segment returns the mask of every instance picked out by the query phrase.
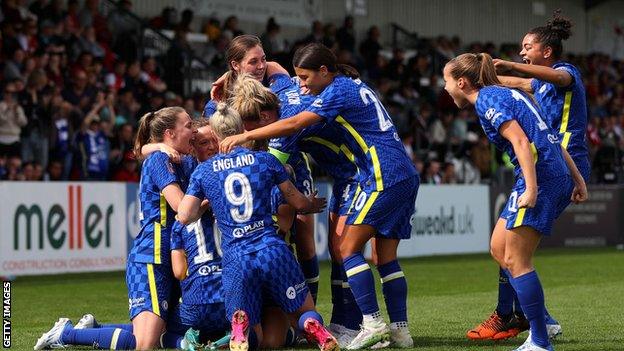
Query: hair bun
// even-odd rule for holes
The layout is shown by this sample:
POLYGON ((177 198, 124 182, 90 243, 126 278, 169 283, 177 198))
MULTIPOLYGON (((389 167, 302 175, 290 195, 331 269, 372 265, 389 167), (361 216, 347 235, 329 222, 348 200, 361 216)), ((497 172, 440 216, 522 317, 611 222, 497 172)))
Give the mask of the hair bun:
POLYGON ((553 15, 553 18, 547 22, 547 28, 551 31, 555 33, 561 40, 567 40, 571 36, 572 32, 571 33, 572 22, 568 19, 562 16, 561 15, 561 10, 556 10, 553 15))

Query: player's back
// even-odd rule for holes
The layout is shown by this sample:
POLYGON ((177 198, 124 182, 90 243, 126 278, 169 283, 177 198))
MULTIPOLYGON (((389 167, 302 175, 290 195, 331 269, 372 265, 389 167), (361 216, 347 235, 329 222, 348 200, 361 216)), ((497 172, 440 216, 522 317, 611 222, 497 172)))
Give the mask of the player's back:
POLYGON ((221 275, 221 261, 220 238, 213 228, 214 220, 212 212, 209 210, 204 213, 199 221, 183 226, 177 221, 171 237, 171 249, 184 249, 187 259, 187 277, 181 283, 183 303, 193 305, 216 303, 223 302, 221 275))
POLYGON ((285 169, 274 156, 266 152, 255 152, 238 146, 230 154, 220 154, 199 165, 193 174, 188 193, 199 198, 205 198, 209 200, 222 235, 223 262, 225 263, 239 255, 257 251, 271 245, 285 245, 284 241, 277 235, 277 226, 272 217, 272 199, 271 190, 274 185, 280 184, 288 179, 285 169))
POLYGON ((330 122, 335 121, 349 148, 354 154, 357 166, 361 173, 362 185, 365 190, 379 191, 398 183, 417 174, 415 167, 407 155, 396 130, 387 112, 373 91, 359 79, 354 79, 343 76, 337 76, 334 80, 317 98, 307 110, 319 114, 330 122))
POLYGON ((533 78, 531 83, 535 98, 547 122, 555 132, 559 133, 561 143, 568 151, 584 177, 588 177, 590 169, 588 151, 586 140, 586 134, 588 119, 585 89, 580 71, 574 65, 564 62, 557 62, 552 68, 565 71, 572 77, 572 83, 567 87, 558 87, 551 83, 533 78))
POLYGON ((480 90, 476 104, 476 108, 481 124, 489 139, 501 150, 505 151, 509 154, 514 165, 516 177, 521 175, 521 170, 511 143, 499 133, 499 128, 506 122, 512 119, 517 121, 531 143, 531 148, 536 164, 536 172, 538 179, 547 179, 569 174, 562 152, 557 133, 552 130, 544 120, 536 106, 529 96, 517 90, 498 86, 487 86, 480 90))

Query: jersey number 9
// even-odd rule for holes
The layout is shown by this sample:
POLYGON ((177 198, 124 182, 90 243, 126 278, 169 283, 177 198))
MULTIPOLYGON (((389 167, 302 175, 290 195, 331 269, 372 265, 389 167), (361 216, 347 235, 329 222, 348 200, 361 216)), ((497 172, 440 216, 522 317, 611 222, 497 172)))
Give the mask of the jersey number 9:
POLYGON ((238 223, 245 223, 250 219, 253 213, 253 196, 248 178, 243 173, 235 172, 230 174, 226 177, 224 185, 225 187, 225 194, 227 199, 235 208, 230 208, 230 213, 234 221, 238 223), (240 194, 236 194, 234 187, 234 183, 239 183, 241 190, 240 194), (244 206, 242 213, 241 213, 239 206, 244 206))

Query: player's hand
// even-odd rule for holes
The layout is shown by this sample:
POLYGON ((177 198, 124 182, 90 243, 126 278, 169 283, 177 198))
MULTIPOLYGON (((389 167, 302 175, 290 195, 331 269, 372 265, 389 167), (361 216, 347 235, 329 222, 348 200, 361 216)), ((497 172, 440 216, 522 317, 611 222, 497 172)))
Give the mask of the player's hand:
POLYGON ((223 98, 223 88, 226 78, 226 73, 220 77, 212 84, 212 88, 210 93, 211 99, 217 101, 221 101, 223 98))
POLYGON ((305 214, 314 213, 319 213, 323 211, 326 207, 327 206, 327 202, 326 198, 319 198, 317 197, 318 193, 318 191, 314 191, 314 193, 308 196, 307 197, 310 203, 310 207, 305 212, 305 214))
POLYGON ((240 134, 227 137, 220 142, 219 147, 219 151, 222 153, 229 153, 235 147, 243 144, 249 141, 246 136, 247 132, 240 134))
POLYGON ((520 208, 534 208, 537 200, 537 190, 527 189, 519 197, 517 201, 517 207, 520 208))
POLYGON ((507 61, 499 59, 493 59, 493 62, 496 69, 496 72, 499 74, 507 73, 513 70, 513 64, 514 62, 507 61))
POLYGON ((588 193, 586 185, 584 181, 581 183, 576 183, 571 196, 571 201, 576 204, 586 201, 588 198, 588 193))
POLYGON ((171 147, 163 143, 159 143, 159 150, 164 153, 168 155, 169 159, 174 163, 180 163, 181 161, 181 157, 180 153, 171 147))

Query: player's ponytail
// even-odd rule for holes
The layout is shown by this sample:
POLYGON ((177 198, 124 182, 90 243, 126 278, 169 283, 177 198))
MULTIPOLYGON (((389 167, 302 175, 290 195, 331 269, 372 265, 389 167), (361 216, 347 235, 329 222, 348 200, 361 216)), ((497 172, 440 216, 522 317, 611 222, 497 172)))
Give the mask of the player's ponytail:
POLYGON ((479 89, 491 85, 499 85, 501 84, 497 77, 495 68, 491 57, 486 53, 472 54, 474 53, 467 53, 458 56, 449 61, 447 64, 450 68, 450 75, 456 80, 463 77, 465 79, 475 88, 479 89))
POLYGON ((217 137, 221 140, 229 136, 240 134, 243 132, 243 124, 239 114, 225 103, 218 103, 216 112, 210 117, 210 126, 217 137))
POLYGON ((553 59, 560 59, 563 50, 562 45, 562 41, 567 39, 572 35, 571 28, 573 25, 571 21, 561 15, 561 10, 559 9, 553 12, 553 18, 547 22, 545 26, 540 26, 532 29, 527 33, 535 35, 536 41, 540 43, 545 47, 550 47, 552 50, 553 59))
POLYGON ((501 83, 497 76, 495 67, 492 59, 490 55, 486 53, 477 53, 477 59, 480 63, 480 67, 478 85, 480 87, 488 86, 493 85, 500 85, 501 83))
POLYGON ((251 76, 247 74, 239 74, 232 89, 232 93, 229 99, 229 103, 232 108, 237 111, 243 121, 259 121, 261 111, 279 110, 279 100, 276 95, 251 76))
POLYGON ((139 124, 133 150, 136 158, 141 160, 142 154, 141 150, 143 146, 151 142, 159 142, 163 141, 164 135, 166 129, 174 129, 178 118, 178 114, 186 112, 182 107, 167 107, 156 111, 149 112, 142 116, 139 122, 139 124))
POLYGON ((295 67, 317 71, 323 66, 325 66, 329 72, 335 73, 337 72, 342 74, 351 78, 359 78, 359 74, 357 70, 349 65, 337 63, 337 59, 334 53, 324 45, 319 43, 311 43, 295 51, 293 59, 293 66, 295 67))

